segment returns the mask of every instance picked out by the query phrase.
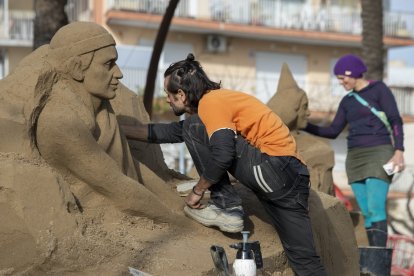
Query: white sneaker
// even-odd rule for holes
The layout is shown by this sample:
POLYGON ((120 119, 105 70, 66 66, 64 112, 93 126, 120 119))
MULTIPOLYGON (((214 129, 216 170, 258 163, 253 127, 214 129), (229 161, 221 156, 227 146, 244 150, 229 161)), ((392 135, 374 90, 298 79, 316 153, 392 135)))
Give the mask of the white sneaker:
MULTIPOLYGON (((193 186, 194 186, 199 182, 197 181, 190 181, 182 183, 181 183, 176 186, 176 189, 180 197, 185 197, 189 195, 192 191, 193 186)), ((207 189, 204 194, 206 195, 210 193, 209 189, 208 191, 207 189)))
POLYGON ((242 206, 238 206, 225 209, 218 208, 218 207, 211 203, 209 203, 206 208, 200 209, 193 209, 187 206, 184 207, 184 213, 189 217, 206 226, 217 226, 221 231, 233 233, 241 232, 244 227, 244 219, 243 221, 244 212, 242 206))

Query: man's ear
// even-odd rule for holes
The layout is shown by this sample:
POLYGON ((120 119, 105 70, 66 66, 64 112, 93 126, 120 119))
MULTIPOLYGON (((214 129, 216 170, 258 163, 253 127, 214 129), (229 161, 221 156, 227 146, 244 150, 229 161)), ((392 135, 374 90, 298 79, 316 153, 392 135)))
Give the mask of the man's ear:
POLYGON ((83 81, 84 77, 84 73, 82 69, 82 62, 81 58, 77 56, 78 57, 73 57, 66 62, 66 71, 74 80, 79 81, 83 81))
POLYGON ((177 96, 181 99, 183 103, 185 103, 187 99, 186 93, 181 89, 178 89, 177 96))

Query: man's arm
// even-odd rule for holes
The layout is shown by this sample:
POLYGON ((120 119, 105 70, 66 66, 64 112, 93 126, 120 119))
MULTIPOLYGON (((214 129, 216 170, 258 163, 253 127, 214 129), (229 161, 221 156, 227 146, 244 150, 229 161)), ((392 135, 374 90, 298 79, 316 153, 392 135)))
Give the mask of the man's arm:
POLYGON ((120 125, 123 131, 128 139, 147 142, 160 144, 163 143, 180 143, 184 141, 182 133, 183 121, 178 122, 166 123, 149 124, 145 124, 139 123, 135 125, 120 125))
POLYGON ((148 124, 144 124, 140 123, 139 124, 133 125, 120 125, 120 127, 127 138, 133 140, 141 141, 145 142, 148 141, 148 124))
POLYGON ((236 155, 235 144, 235 134, 233 130, 229 129, 220 129, 213 133, 210 139, 211 155, 209 162, 206 164, 205 169, 198 182, 194 187, 192 193, 189 194, 186 199, 186 204, 192 208, 201 208, 203 207, 200 202, 206 190, 211 186, 219 182, 228 169, 232 164, 236 155))

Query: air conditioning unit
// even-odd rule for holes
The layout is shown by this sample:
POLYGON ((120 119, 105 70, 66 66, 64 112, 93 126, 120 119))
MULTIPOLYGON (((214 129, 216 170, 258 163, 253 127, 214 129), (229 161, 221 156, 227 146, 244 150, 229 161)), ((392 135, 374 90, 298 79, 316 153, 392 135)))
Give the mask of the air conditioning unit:
POLYGON ((207 45, 206 47, 208 52, 219 53, 225 52, 227 48, 227 40, 225 36, 217 35, 208 35, 207 38, 207 45))

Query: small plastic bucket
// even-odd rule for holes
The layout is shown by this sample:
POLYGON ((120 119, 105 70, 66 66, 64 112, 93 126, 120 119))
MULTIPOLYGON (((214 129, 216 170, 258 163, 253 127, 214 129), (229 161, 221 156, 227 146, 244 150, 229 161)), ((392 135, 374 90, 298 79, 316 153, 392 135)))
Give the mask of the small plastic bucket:
POLYGON ((383 247, 373 247, 369 246, 367 247, 359 247, 360 261, 360 272, 365 273, 370 273, 376 276, 389 276, 391 273, 392 256, 393 248, 383 247))

